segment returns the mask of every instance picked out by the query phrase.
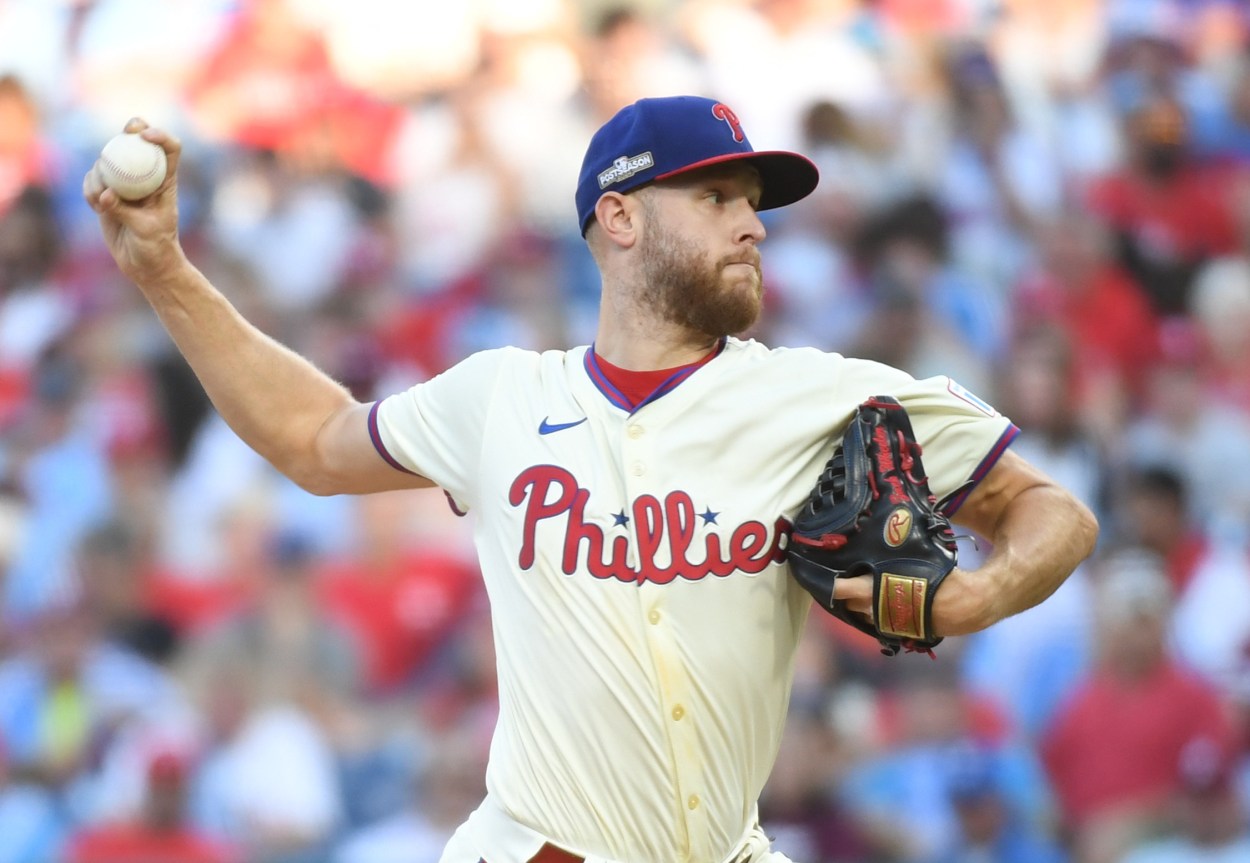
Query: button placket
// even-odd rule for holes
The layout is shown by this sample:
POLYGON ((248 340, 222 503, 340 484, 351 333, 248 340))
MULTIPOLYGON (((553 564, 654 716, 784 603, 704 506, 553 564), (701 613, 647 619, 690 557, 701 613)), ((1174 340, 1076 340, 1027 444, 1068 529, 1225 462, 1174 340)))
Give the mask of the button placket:
MULTIPOLYGON (((660 677, 659 709, 665 711, 668 735, 674 760, 673 768, 679 804, 685 809, 691 855, 707 844, 707 813, 700 794, 706 788, 706 779, 698 752, 697 725, 689 711, 692 695, 688 670, 679 663, 681 653, 673 626, 677 623, 664 608, 667 586, 643 583, 639 585, 640 610, 648 621, 643 634, 649 644, 654 661, 665 671, 660 677)), ((643 495, 666 492, 653 486, 656 434, 646 424, 632 418, 626 421, 619 440, 627 508, 643 495)), ((632 519, 628 526, 636 555, 638 526, 632 519)))

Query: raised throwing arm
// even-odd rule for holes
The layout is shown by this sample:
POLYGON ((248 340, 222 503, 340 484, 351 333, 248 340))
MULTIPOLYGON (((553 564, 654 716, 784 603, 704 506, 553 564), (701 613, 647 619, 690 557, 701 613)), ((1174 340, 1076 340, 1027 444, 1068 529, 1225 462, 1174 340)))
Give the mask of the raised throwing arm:
POLYGON ((97 213, 105 241, 121 272, 138 287, 196 374, 216 409, 239 437, 300 486, 316 494, 356 493, 432 485, 429 481, 394 469, 376 453, 367 430, 368 405, 358 403, 342 385, 247 321, 186 257, 178 238, 177 169, 182 149, 175 138, 134 118, 125 127, 164 148, 169 163, 166 179, 155 193, 140 201, 126 202, 105 186, 95 165, 83 180, 84 198, 97 213))

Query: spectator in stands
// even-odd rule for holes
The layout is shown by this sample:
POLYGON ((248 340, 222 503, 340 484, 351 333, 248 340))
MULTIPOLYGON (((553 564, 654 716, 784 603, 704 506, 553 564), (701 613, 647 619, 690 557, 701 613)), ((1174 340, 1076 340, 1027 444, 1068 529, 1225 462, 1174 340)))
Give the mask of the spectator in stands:
POLYGON ((964 272, 1002 294, 1016 281, 1029 258, 1032 234, 1038 224, 1056 215, 1063 201, 1063 186, 1058 163, 1046 142, 1017 121, 993 59, 981 45, 965 44, 953 47, 944 61, 950 95, 949 146, 936 174, 934 189, 951 223, 951 254, 964 272))
POLYGON ((1188 500, 1188 491, 1180 474, 1172 468, 1147 464, 1137 468, 1118 478, 1114 489, 1113 516, 1104 522, 1122 543, 1141 547, 1157 555, 1164 564, 1173 594, 1181 601, 1198 568, 1210 552, 1210 538, 1192 518, 1188 500))
POLYGON ((412 494, 393 492, 358 498, 355 502, 357 537, 351 554, 322 566, 317 580, 320 605, 340 625, 348 628, 360 648, 364 690, 372 697, 387 697, 410 690, 429 669, 428 665, 481 594, 480 574, 473 563, 434 548, 428 542, 417 546, 408 515, 412 494))
MULTIPOLYGON (((1009 717, 1016 731, 1032 742, 1091 662, 1091 605, 1088 569, 1082 564, 1046 602, 966 639, 961 665, 962 679, 967 688, 992 699, 1009 717)), ((1104 451, 1088 426, 1091 412, 1083 411, 1071 395, 1077 371, 1070 343, 1061 331, 1045 326, 1018 334, 1008 362, 1001 366, 995 402, 1023 431, 1013 446, 1024 456, 1039 465, 1097 513, 1101 508, 1105 469, 1104 451)))
POLYGON ((1162 326, 1160 359, 1148 370, 1146 394, 1140 409, 1131 414, 1113 439, 1115 448, 1108 447, 1107 457, 1113 470, 1126 470, 1143 466, 1163 466, 1178 472, 1190 493, 1187 497, 1189 520, 1208 532, 1240 534, 1250 515, 1250 484, 1229 481, 1229 477, 1250 475, 1250 449, 1224 446, 1227 440, 1250 439, 1250 414, 1231 401, 1211 398, 1206 395, 1210 383, 1206 370, 1206 349, 1193 321, 1185 319, 1171 319, 1162 326), (1210 452, 1219 450, 1224 453, 1222 460, 1211 459, 1210 452))
POLYGON ((242 847, 246 859, 277 863, 310 863, 324 858, 342 820, 343 807, 334 750, 324 728, 309 713, 291 705, 251 703, 246 692, 237 692, 238 680, 247 674, 247 668, 229 668, 201 686, 203 710, 210 715, 216 736, 204 756, 190 803, 193 823, 213 839, 242 847))
POLYGON ((1100 220, 1079 209, 1071 209, 1037 227, 1038 261, 1014 289, 1017 305, 1013 312, 1016 331, 1025 331, 1044 325, 1053 326, 1065 335, 1073 357, 1069 400, 1098 413, 1097 429, 1122 424, 1143 395, 1146 372, 1158 354, 1158 321, 1147 295, 1116 261, 1111 233, 1100 220))
MULTIPOLYGON (((159 563, 148 589, 153 610, 172 622, 181 639, 198 638, 254 606, 264 575, 272 564, 274 518, 268 498, 250 486, 237 492, 240 499, 220 502, 221 512, 216 512, 210 489, 200 488, 204 509, 214 509, 211 532, 206 529, 203 540, 214 544, 212 559, 197 558, 202 569, 188 571, 166 561, 159 563)), ((169 538, 178 537, 178 525, 169 524, 169 538)), ((240 466, 236 464, 218 463, 217 470, 240 466)), ((180 512, 175 511, 169 518, 176 519, 180 512)))
POLYGON ((388 164, 376 154, 387 151, 389 138, 397 133, 401 117, 400 108, 371 97, 343 81, 332 64, 324 37, 314 22, 289 0, 254 0, 241 6, 188 82, 185 98, 196 121, 214 138, 280 154, 291 165, 316 172, 344 169, 377 182, 387 179, 388 164))
POLYGON ((74 817, 89 817, 95 804, 88 792, 111 742, 132 725, 175 709, 184 700, 173 681, 163 670, 118 645, 100 639, 93 611, 77 602, 47 608, 31 623, 29 645, 0 664, 0 739, 4 739, 10 777, 42 785, 57 793, 74 817))
POLYGON ((309 541, 299 535, 279 533, 271 535, 263 572, 257 574, 258 593, 254 600, 188 644, 184 658, 192 675, 218 668, 248 668, 247 678, 238 682, 240 686, 249 687, 259 703, 299 704, 314 709, 325 699, 345 699, 359 690, 361 675, 359 653, 353 638, 321 609, 317 598, 316 571, 309 541))
POLYGON ((31 408, 9 438, 11 481, 22 491, 29 522, 3 579, 0 613, 16 621, 28 621, 50 606, 63 605, 74 596, 72 551, 94 525, 112 514, 114 499, 113 481, 103 443, 94 433, 89 417, 82 413, 82 371, 71 358, 59 353, 48 353, 35 371, 31 408))
POLYGON ((1195 561, 1191 575, 1174 607, 1169 633, 1172 653, 1177 660, 1200 676, 1219 691, 1232 712, 1239 735, 1250 744, 1250 548, 1247 537, 1221 535, 1210 538, 1201 557, 1195 561), (1211 625, 1212 609, 1219 609, 1219 625, 1211 625))
POLYGON ((584 88, 589 99, 590 117, 595 125, 606 121, 621 108, 641 98, 696 92, 701 88, 700 69, 689 56, 675 46, 669 32, 654 18, 645 14, 636 6, 621 4, 610 6, 598 16, 586 45, 582 59, 584 88))
POLYGON ((100 524, 86 535, 78 547, 74 570, 86 605, 91 608, 98 621, 102 638, 121 646, 156 664, 164 665, 172 660, 178 646, 178 634, 171 621, 151 609, 147 586, 150 573, 140 539, 127 525, 118 520, 100 524))
POLYGON ((1250 62, 1243 53, 1237 59, 1225 101, 1216 105, 1210 113, 1195 118, 1195 146, 1202 157, 1217 161, 1229 161, 1244 165, 1250 164, 1250 62))
POLYGON ((15 780, 11 775, 2 735, 0 737, 0 863, 44 863, 57 858, 68 830, 68 824, 53 794, 46 788, 35 782, 15 780))
POLYGON ((277 861, 305 861, 323 852, 343 814, 335 749, 337 736, 354 711, 362 676, 357 647, 349 634, 322 610, 317 600, 314 564, 308 541, 297 535, 271 533, 263 571, 257 573, 259 590, 253 602, 230 614, 220 623, 188 641, 183 657, 184 674, 206 710, 218 724, 215 742, 207 755, 196 802, 197 817, 214 835, 242 844, 249 854, 277 861))
POLYGON ((1250 415, 1250 347, 1245 336, 1250 330, 1250 257, 1243 255, 1214 259, 1197 274, 1190 300, 1189 312, 1205 351, 1204 388, 1209 398, 1234 406, 1245 414, 1250 415))
POLYGON ((0 213, 0 429, 9 428, 23 410, 29 407, 34 397, 34 373, 41 356, 65 333, 75 320, 75 308, 53 278, 63 245, 50 194, 39 186, 27 186, 0 213))
POLYGON ((1208 739, 1196 738, 1188 743, 1181 754, 1180 785, 1176 795, 1173 817, 1169 821, 1168 835, 1143 842, 1124 857, 1122 863, 1236 863, 1250 858, 1250 829, 1247 825, 1247 816, 1234 772, 1234 759, 1228 750, 1208 739))
POLYGON ((954 671, 934 673, 929 667, 896 670, 893 684, 881 700, 874 722, 881 736, 878 747, 851 767, 839 789, 840 798, 879 854, 902 863, 934 863, 958 845, 961 828, 958 812, 948 790, 967 763, 970 751, 993 753, 1002 782, 1001 791, 1010 806, 1035 818, 1048 811, 1049 793, 1045 777, 1032 751, 1007 735, 1008 726, 994 705, 962 690, 952 678, 954 671), (907 830, 897 830, 898 812, 907 812, 907 830))
POLYGON ((866 219, 856 238, 855 251, 858 268, 864 272, 876 311, 859 333, 859 343, 848 347, 850 353, 894 364, 919 378, 946 373, 975 392, 989 392, 989 370, 1005 346, 1007 326, 1006 309, 997 296, 955 264, 950 258, 950 225, 937 200, 925 195, 896 200, 866 219))
POLYGON ((39 109, 34 98, 22 81, 16 75, 0 73, 0 216, 4 215, 19 197, 28 189, 45 186, 53 177, 56 167, 53 148, 42 127, 39 109))
POLYGON ((447 842, 460 823, 480 804, 486 793, 484 780, 488 742, 479 729, 466 726, 437 733, 429 742, 429 760, 417 773, 415 793, 407 808, 394 816, 364 827, 343 839, 332 855, 333 863, 437 863, 447 842))
POLYGON ((1156 313, 1164 316, 1186 314, 1195 274, 1210 259, 1236 251, 1239 235, 1230 194, 1230 178, 1227 170, 1198 162, 1190 148, 1189 120, 1182 104, 1169 94, 1147 93, 1132 102, 1123 115, 1122 124, 1128 152, 1124 167, 1092 182, 1085 205, 1109 224, 1115 235, 1118 260, 1147 294, 1156 313))
POLYGON ((871 307, 868 287, 855 271, 854 241, 864 222, 877 208, 897 195, 905 182, 900 171, 890 169, 891 152, 884 144, 875 140, 872 130, 839 104, 819 100, 806 108, 803 118, 803 151, 818 165, 823 180, 816 190, 792 209, 772 218, 782 220, 770 244, 766 297, 771 307, 761 326, 767 329, 766 341, 780 345, 813 345, 843 351, 857 336, 871 307))
POLYGON ((1056 841, 1048 835, 1049 825, 1035 813, 1021 810, 1008 794, 1008 777, 1001 775, 1003 767, 993 752, 971 747, 952 769, 948 793, 958 820, 957 836, 952 847, 940 857, 941 863, 1062 863, 1068 858, 1056 841))
POLYGON ((69 837, 63 863, 175 863, 241 863, 245 859, 238 848, 216 841, 189 824, 186 811, 187 786, 189 775, 188 755, 173 751, 157 751, 151 756, 146 773, 146 791, 141 810, 136 818, 84 828, 69 837))
POLYGON ((1165 636, 1173 599, 1162 563, 1141 550, 1122 550, 1099 561, 1095 579, 1096 628, 1099 651, 1097 665, 1054 716, 1043 736, 1041 752, 1061 808, 1064 828, 1078 863, 1111 863, 1155 828, 1179 782, 1177 767, 1184 745, 1195 737, 1207 736, 1223 744, 1231 742, 1232 728, 1226 707, 1215 689, 1178 666, 1167 654, 1165 636))
POLYGON ((837 735, 818 703, 809 702, 792 707, 774 770, 760 800, 761 826, 772 839, 774 849, 792 859, 816 863, 854 863, 872 858, 875 850, 867 836, 836 794, 837 781, 846 768, 847 755, 841 751, 837 735))

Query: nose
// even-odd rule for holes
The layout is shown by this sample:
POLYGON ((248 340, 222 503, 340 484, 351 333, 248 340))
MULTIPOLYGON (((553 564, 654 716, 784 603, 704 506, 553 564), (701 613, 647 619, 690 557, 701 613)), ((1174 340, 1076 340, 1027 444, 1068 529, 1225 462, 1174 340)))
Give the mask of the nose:
POLYGON ((766 236, 766 230, 756 210, 748 203, 744 201, 742 205, 741 226, 735 242, 748 242, 754 245, 760 243, 766 236))

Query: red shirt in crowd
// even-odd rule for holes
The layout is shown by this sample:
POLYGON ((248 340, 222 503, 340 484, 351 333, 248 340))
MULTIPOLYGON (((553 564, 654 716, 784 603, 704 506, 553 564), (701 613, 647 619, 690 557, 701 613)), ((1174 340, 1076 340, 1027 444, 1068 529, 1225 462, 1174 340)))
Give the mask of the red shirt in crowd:
POLYGON ((276 4, 255 4, 237 16, 188 86, 187 99, 192 111, 209 131, 251 148, 294 155, 298 158, 323 158, 330 153, 341 166, 378 184, 391 181, 386 160, 377 158, 377 152, 385 152, 402 124, 404 110, 347 84, 337 72, 323 37, 276 4))
POLYGON ((1229 194, 1229 185, 1233 178, 1226 169, 1185 168, 1169 181, 1152 183, 1131 172, 1118 172, 1095 181, 1090 187, 1087 202, 1091 210, 1105 219, 1114 228, 1132 233, 1141 242, 1163 256, 1185 260, 1202 259, 1234 252, 1238 246, 1238 229, 1229 194))
POLYGON ((66 863, 239 863, 243 858, 234 848, 215 842, 189 829, 160 831, 137 824, 120 824, 100 827, 80 834, 72 840, 65 857, 66 863))
POLYGON ((363 649, 368 688, 376 692, 388 691, 412 679, 473 605, 480 591, 480 576, 475 567, 460 559, 435 553, 413 552, 386 564, 346 561, 331 564, 322 574, 320 589, 322 600, 329 613, 353 631, 363 649))
POLYGON ((1074 826, 1122 806, 1153 805, 1164 800, 1179 787, 1179 764, 1183 747, 1200 736, 1223 742, 1231 741, 1232 729, 1223 704, 1213 688, 1166 662, 1146 678, 1132 683, 1101 672, 1090 678, 1058 713, 1042 742, 1041 755, 1065 816, 1074 826))
POLYGON ((166 621, 181 634, 190 634, 206 630, 253 604, 258 591, 255 581, 247 577, 224 574, 219 577, 197 578, 164 572, 154 572, 148 577, 146 600, 148 610, 166 621))
POLYGON ((1087 283, 1078 289, 1061 285, 1053 278, 1042 274, 1020 285, 1020 319, 1026 323, 1049 323, 1058 326, 1067 336, 1074 352, 1079 388, 1081 375, 1093 375, 1110 371, 1133 393, 1139 393, 1145 382, 1144 376, 1159 355, 1159 323, 1147 297, 1126 273, 1118 267, 1106 266, 1090 275, 1087 283))

